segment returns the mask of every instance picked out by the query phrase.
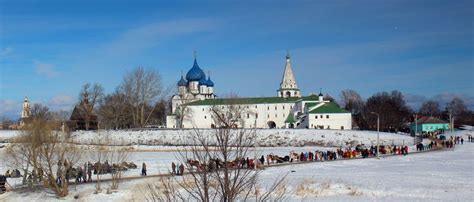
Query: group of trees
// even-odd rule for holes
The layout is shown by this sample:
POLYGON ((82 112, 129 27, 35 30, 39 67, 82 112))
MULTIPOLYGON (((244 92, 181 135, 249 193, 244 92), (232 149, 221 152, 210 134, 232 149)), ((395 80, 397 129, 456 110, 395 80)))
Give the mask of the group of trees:
POLYGON ((11 142, 11 146, 7 148, 5 162, 11 168, 19 169, 22 173, 23 180, 23 184, 32 186, 41 182, 45 187, 51 189, 57 196, 62 197, 68 195, 68 184, 66 181, 66 167, 77 161, 80 155, 75 145, 68 144, 69 139, 71 138, 69 133, 62 133, 58 131, 63 130, 61 117, 54 112, 50 112, 48 108, 40 104, 36 104, 32 107, 31 114, 19 136, 15 137, 11 142))
POLYGON ((463 100, 455 96, 447 105, 445 109, 441 109, 439 103, 433 100, 428 100, 423 103, 418 112, 411 109, 405 102, 403 95, 400 91, 384 92, 376 93, 364 101, 361 96, 354 90, 345 90, 341 92, 340 99, 342 106, 353 114, 353 121, 356 126, 361 129, 369 129, 374 130, 377 126, 377 116, 370 112, 373 112, 380 115, 380 129, 386 131, 398 131, 408 129, 408 123, 414 120, 414 115, 419 114, 421 116, 432 116, 437 117, 448 122, 450 113, 457 120, 454 125, 458 126, 463 124, 474 125, 473 112, 468 110, 463 100))
MULTIPOLYGON (((88 100, 88 105, 81 110, 85 112, 86 123, 90 121, 86 118, 94 114, 98 115, 99 128, 110 129, 142 128, 148 125, 163 125, 165 120, 165 114, 167 109, 167 105, 164 97, 163 88, 160 75, 158 71, 150 69, 145 69, 141 67, 137 67, 131 71, 126 73, 122 81, 115 91, 109 94, 104 94, 104 88, 98 83, 92 85, 88 83, 84 85, 79 97, 79 101, 88 100)), ((80 107, 84 105, 77 105, 80 107)))

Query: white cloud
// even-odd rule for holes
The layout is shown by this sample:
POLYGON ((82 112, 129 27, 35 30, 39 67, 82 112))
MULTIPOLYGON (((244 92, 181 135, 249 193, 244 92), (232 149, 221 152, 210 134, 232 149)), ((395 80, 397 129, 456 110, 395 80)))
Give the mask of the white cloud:
POLYGON ((111 57, 118 56, 127 56, 131 54, 138 53, 142 51, 156 46, 161 43, 165 42, 169 39, 187 34, 209 31, 213 29, 218 23, 217 20, 203 19, 184 19, 161 22, 150 23, 137 27, 129 29, 123 33, 114 40, 105 44, 99 48, 101 57, 105 54, 111 57))
POLYGON ((0 116, 5 116, 11 118, 18 118, 20 114, 21 110, 21 105, 22 105, 21 101, 10 100, 6 99, 0 99, 0 116))
POLYGON ((452 93, 444 92, 446 93, 441 93, 433 96, 431 97, 427 97, 422 95, 407 93, 404 94, 405 99, 408 105, 412 107, 413 110, 417 111, 422 106, 423 102, 427 101, 428 100, 432 100, 439 103, 440 110, 444 110, 448 103, 451 102, 454 97, 457 97, 463 100, 465 105, 471 110, 474 110, 474 96, 473 96, 466 94, 452 93))
POLYGON ((59 75, 59 72, 54 69, 54 65, 50 64, 35 60, 34 62, 33 60, 33 65, 37 74, 51 78, 55 77, 59 75))
POLYGON ((52 97, 48 100, 47 105, 52 111, 61 110, 71 110, 74 105, 75 101, 74 97, 68 95, 64 95, 60 94, 52 97))

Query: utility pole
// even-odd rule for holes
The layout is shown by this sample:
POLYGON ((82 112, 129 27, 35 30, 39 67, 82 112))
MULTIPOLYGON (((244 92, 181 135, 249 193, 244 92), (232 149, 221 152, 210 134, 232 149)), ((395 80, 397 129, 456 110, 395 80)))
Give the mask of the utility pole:
POLYGON ((256 129, 257 119, 255 119, 254 132, 254 168, 256 171, 257 167, 257 153, 256 149, 257 145, 257 140, 256 129))
POLYGON ((380 117, 378 113, 374 112, 369 112, 376 115, 377 117, 377 150, 376 148, 377 152, 376 150, 377 159, 379 159, 379 131, 380 121, 380 117))
POLYGON ((417 125, 417 114, 415 114, 415 128, 414 141, 414 145, 418 144, 417 143, 417 136, 416 138, 417 132, 417 128, 418 130, 417 125))

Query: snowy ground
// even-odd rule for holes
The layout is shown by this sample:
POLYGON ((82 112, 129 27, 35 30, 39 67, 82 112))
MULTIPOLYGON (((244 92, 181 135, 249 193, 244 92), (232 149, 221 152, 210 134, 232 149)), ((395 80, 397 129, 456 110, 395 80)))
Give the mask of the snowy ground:
MULTIPOLYGON (((474 143, 467 143, 463 145, 458 145, 454 151, 440 151, 404 156, 387 157, 379 160, 375 159, 354 160, 330 162, 323 162, 268 168, 262 172, 260 180, 263 185, 270 185, 277 176, 288 174, 286 185, 288 191, 286 201, 312 201, 316 200, 333 201, 371 201, 375 200, 392 201, 474 201, 474 143)), ((91 184, 72 186, 70 193, 66 200, 72 200, 75 195, 80 196, 79 201, 142 201, 148 183, 157 182, 156 178, 133 180, 122 183, 117 193, 109 194, 93 194, 95 186, 91 184)), ((175 151, 181 148, 176 146, 141 146, 135 146, 139 152, 130 152, 130 160, 138 164, 147 162, 149 174, 167 173, 170 162, 175 161, 179 154, 175 151)), ((52 201, 57 200, 53 194, 40 190, 33 192, 10 192, 0 196, 0 201, 52 201)), ((329 148, 314 147, 269 147, 259 148, 257 153, 273 153, 281 155, 287 154, 291 151, 299 152, 318 149, 327 149, 329 148)), ((138 176, 140 171, 136 169, 125 173, 125 176, 138 176)), ((472 131, 458 131, 456 135, 474 135, 472 131)), ((6 165, 3 160, 0 166, 0 172, 4 172, 6 165)), ((0 149, 0 157, 4 157, 6 149, 0 149)), ((87 148, 84 153, 86 157, 89 152, 87 148)), ((8 179, 11 184, 17 183, 8 179)), ((108 186, 106 182, 104 187, 108 186)))
MULTIPOLYGON (((286 184, 288 191, 286 201, 312 201, 316 200, 333 201, 370 201, 374 200, 391 201, 474 201, 474 143, 466 143, 462 145, 458 145, 454 151, 445 150, 405 156, 386 157, 379 160, 371 159, 328 162, 324 162, 268 168, 261 173, 261 182, 265 185, 271 184, 276 177, 288 173, 286 184)), ((79 195, 81 201, 143 201, 147 183, 156 182, 154 178, 127 181, 120 185, 119 192, 111 194, 93 194, 95 185, 75 185, 71 187, 71 193, 65 200, 72 200, 75 195, 79 195)), ((39 191, 33 192, 10 192, 0 196, 0 201, 53 201, 57 199, 50 193, 39 191)), ((155 158, 172 158, 172 152, 156 154, 155 158)), ((287 153, 289 148, 273 148, 275 152, 287 153)), ((138 162, 142 155, 132 157, 138 162)), ((147 152, 152 154, 159 152, 147 152)))

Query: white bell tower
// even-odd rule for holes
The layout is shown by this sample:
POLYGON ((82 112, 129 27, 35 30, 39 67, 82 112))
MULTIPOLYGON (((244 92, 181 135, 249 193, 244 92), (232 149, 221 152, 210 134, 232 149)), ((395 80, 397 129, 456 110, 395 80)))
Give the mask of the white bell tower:
POLYGON ((280 87, 277 91, 278 95, 277 96, 285 98, 290 97, 301 97, 300 91, 297 86, 292 70, 291 64, 290 61, 290 57, 289 53, 287 53, 286 60, 283 77, 282 78, 282 82, 280 83, 280 87))
POLYGON ((30 105, 29 101, 27 97, 25 97, 24 100, 22 108, 20 123, 20 125, 21 127, 25 125, 25 120, 29 118, 30 116, 30 105))

